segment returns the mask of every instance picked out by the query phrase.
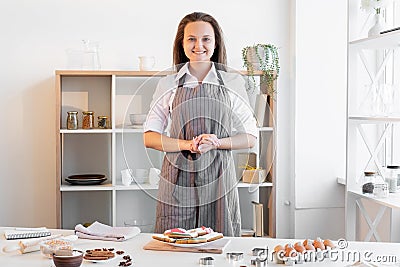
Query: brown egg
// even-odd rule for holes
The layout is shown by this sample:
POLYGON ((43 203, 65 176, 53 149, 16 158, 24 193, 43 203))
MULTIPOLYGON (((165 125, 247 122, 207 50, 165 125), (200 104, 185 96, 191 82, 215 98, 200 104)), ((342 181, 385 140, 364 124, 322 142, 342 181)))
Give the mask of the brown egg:
POLYGON ((285 256, 288 257, 295 257, 297 256, 297 252, 296 251, 293 247, 292 245, 288 245, 285 250, 285 256))
POLYGON ((311 244, 307 244, 304 246, 306 250, 311 251, 315 251, 316 250, 314 246, 311 244))
POLYGON ((313 245, 313 241, 310 239, 306 239, 305 241, 304 239, 303 245, 305 246, 309 244, 309 245, 313 245))
POLYGON ((329 247, 333 249, 334 247, 335 249, 335 247, 334 243, 330 240, 329 239, 325 239, 323 242, 323 244, 327 247, 329 247))
POLYGON ((288 247, 293 247, 291 244, 287 243, 284 247, 285 251, 288 247))
POLYGON ((306 250, 302 243, 300 242, 294 244, 294 249, 298 252, 303 254, 306 250))
POLYGON ((274 247, 274 252, 277 253, 280 251, 284 251, 285 250, 283 246, 282 245, 278 245, 274 247))
POLYGON ((321 238, 316 238, 318 239, 314 240, 314 247, 317 249, 325 250, 325 246, 321 238))

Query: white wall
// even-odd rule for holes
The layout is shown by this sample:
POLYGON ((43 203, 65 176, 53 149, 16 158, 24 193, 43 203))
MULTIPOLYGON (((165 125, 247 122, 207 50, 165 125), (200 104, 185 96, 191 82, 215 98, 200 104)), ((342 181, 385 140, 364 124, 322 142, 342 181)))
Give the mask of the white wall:
MULTIPOLYGON (((241 68, 241 48, 256 43, 272 43, 280 47, 281 65, 281 76, 278 82, 278 95, 280 118, 284 122, 289 121, 288 100, 285 96, 290 93, 289 84, 289 0, 215 1, 210 0, 196 1, 171 1, 89 0, 74 1, 64 0, 16 0, 2 2, 0 10, 0 20, 2 40, 0 53, 1 57, 0 66, 2 73, 0 81, 0 135, 0 204, 0 225, 41 226, 55 227, 56 223, 55 214, 55 120, 54 70, 66 68, 66 48, 80 48, 82 38, 100 42, 100 53, 102 69, 119 69, 134 70, 138 69, 137 55, 152 54, 157 58, 156 70, 171 67, 172 43, 179 20, 185 15, 194 11, 202 11, 212 14, 220 23, 224 31, 227 44, 229 63, 232 67, 241 68)), ((280 137, 279 158, 283 159, 288 158, 289 144, 285 140, 290 137, 283 123, 277 131, 280 137)), ((282 163, 276 173, 282 173, 281 181, 290 181, 287 166, 282 163)), ((283 191, 278 200, 286 198, 288 192, 283 191)))
POLYGON ((322 1, 316 0, 297 0, 296 4, 295 43, 295 88, 295 191, 294 220, 295 236, 299 238, 315 238, 319 236, 327 238, 338 238, 344 236, 344 186, 338 185, 336 181, 337 177, 345 178, 346 97, 347 21, 347 0, 341 0, 322 1), (310 235, 311 228, 314 236, 310 235))

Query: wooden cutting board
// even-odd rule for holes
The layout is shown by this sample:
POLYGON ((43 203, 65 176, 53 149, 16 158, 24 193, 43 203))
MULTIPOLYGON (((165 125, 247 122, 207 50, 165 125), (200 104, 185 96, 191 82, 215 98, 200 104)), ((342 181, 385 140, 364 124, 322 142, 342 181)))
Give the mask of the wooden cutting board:
POLYGON ((166 251, 181 252, 204 253, 222 254, 224 249, 228 244, 230 241, 230 239, 224 238, 217 240, 209 243, 202 246, 194 247, 177 247, 162 241, 154 240, 154 239, 147 243, 142 249, 149 250, 166 251))

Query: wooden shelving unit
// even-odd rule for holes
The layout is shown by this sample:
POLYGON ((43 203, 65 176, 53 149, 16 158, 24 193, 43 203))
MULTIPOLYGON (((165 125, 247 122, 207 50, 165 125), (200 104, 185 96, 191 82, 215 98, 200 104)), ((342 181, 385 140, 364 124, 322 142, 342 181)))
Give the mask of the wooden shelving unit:
MULTIPOLYGON (((141 219, 154 220, 155 212, 156 198, 158 187, 148 184, 133 184, 129 186, 123 186, 121 182, 120 171, 128 166, 133 169, 155 167, 161 169, 163 153, 157 151, 145 149, 142 140, 143 129, 131 126, 129 119, 129 112, 135 108, 143 113, 147 112, 156 84, 160 78, 173 72, 102 70, 91 71, 83 70, 56 70, 56 132, 57 136, 56 153, 56 171, 55 178, 57 182, 56 194, 57 198, 57 223, 60 228, 73 228, 76 224, 90 222, 101 219, 105 223, 116 226, 124 226, 124 220, 141 219), (78 110, 80 115, 84 109, 95 111, 95 116, 109 116, 111 129, 89 129, 67 130, 65 126, 66 122, 66 110, 78 110), (108 179, 103 185, 71 185, 64 180, 70 175, 80 173, 104 173, 108 179), (129 143, 129 147, 123 144, 129 143)), ((268 204, 273 188, 273 182, 267 182, 257 185, 251 185, 240 182, 237 186, 241 197, 242 215, 245 228, 251 228, 252 212, 251 201, 263 201, 268 204)), ((266 144, 274 141, 274 126, 259 127, 259 141, 265 142, 263 146, 259 145, 255 149, 260 158, 272 161, 274 150, 269 148, 264 151, 266 144)), ((261 167, 267 167, 267 162, 259 162, 261 167)), ((269 218, 270 224, 274 218, 269 218)), ((243 70, 242 75, 248 74, 243 70)))

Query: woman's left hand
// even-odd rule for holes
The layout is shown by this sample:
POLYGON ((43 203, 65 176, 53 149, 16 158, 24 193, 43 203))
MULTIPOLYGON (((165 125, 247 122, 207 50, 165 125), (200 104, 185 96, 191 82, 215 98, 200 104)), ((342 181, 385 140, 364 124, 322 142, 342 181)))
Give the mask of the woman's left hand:
POLYGON ((196 139, 199 145, 198 144, 198 149, 201 154, 205 153, 211 150, 216 149, 221 145, 220 142, 220 141, 216 135, 214 134, 202 134, 196 137, 196 139))

